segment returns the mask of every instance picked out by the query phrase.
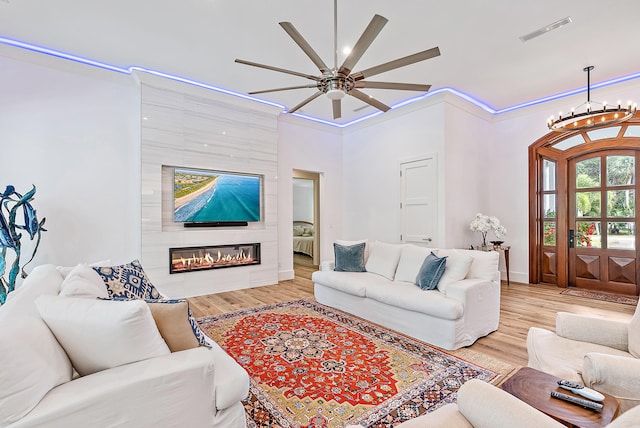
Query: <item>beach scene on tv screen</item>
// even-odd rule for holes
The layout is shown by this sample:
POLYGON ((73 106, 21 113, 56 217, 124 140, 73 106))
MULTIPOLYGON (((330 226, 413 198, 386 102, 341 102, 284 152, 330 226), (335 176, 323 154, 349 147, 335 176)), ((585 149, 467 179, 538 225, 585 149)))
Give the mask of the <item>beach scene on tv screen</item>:
POLYGON ((213 171, 174 169, 174 222, 209 222, 242 221, 253 222, 260 221, 260 177, 251 175, 232 174, 213 171))

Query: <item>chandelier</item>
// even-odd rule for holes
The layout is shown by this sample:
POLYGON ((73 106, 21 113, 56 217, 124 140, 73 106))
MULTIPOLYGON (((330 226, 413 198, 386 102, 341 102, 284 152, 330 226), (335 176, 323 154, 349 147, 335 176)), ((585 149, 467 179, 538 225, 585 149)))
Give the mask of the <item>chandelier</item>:
POLYGON ((557 120, 552 115, 547 122, 547 125, 550 130, 558 132, 566 132, 576 130, 581 130, 601 127, 623 122, 632 117, 635 113, 638 105, 629 100, 626 106, 622 105, 620 100, 615 104, 607 104, 606 101, 602 103, 591 101, 590 96, 590 73, 594 66, 588 66, 583 69, 587 74, 587 102, 582 104, 576 108, 572 108, 570 112, 564 115, 561 111, 557 120))

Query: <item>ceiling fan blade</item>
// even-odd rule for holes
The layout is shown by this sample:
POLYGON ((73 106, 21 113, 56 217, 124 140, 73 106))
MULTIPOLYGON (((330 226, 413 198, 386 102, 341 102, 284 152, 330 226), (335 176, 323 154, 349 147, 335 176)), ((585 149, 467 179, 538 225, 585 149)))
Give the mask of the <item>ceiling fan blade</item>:
POLYGON ((354 73, 351 76, 356 80, 360 80, 388 71, 409 65, 418 62, 426 60, 440 55, 439 47, 435 47, 421 52, 398 59, 376 66, 354 73))
POLYGON ((324 93, 320 91, 318 91, 311 96, 306 99, 291 109, 286 112, 288 113, 292 113, 298 110, 321 95, 324 93))
POLYGON ((285 87, 272 89, 256 91, 248 92, 249 95, 253 95, 265 93, 282 91, 299 89, 308 88, 317 88, 317 85, 313 84, 309 84, 311 85, 305 85, 289 87, 285 87))
POLYGON ((312 61, 316 65, 323 75, 331 75, 332 73, 328 66, 324 62, 304 38, 290 22, 280 22, 279 24, 289 35, 294 41, 305 53, 312 61))
POLYGON ((361 92, 356 89, 353 89, 348 92, 348 94, 353 96, 358 99, 380 110, 385 112, 391 109, 390 107, 371 97, 361 92))
POLYGON ((431 85, 421 84, 402 83, 386 82, 375 82, 360 80, 355 83, 355 88, 368 88, 383 89, 402 90, 406 90, 426 92, 430 89, 431 85))
POLYGON ((242 60, 240 59, 236 59, 235 62, 238 63, 252 66, 266 69, 293 75, 305 78, 316 81, 320 80, 318 77, 294 71, 272 66, 262 64, 249 61, 242 60))
POLYGON ((334 119, 338 119, 341 118, 341 100, 339 99, 334 99, 336 100, 332 100, 333 116, 334 119))
POLYGON ((337 72, 346 76, 349 75, 353 68, 377 36, 388 21, 387 19, 379 15, 375 15, 367 27, 354 46, 351 52, 347 57, 337 72))

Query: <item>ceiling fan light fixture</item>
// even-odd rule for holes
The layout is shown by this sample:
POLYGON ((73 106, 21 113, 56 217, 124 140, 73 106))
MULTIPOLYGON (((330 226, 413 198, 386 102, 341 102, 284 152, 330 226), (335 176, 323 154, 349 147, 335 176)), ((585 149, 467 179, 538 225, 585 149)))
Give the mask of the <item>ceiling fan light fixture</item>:
POLYGON ((332 100, 339 100, 343 98, 347 94, 341 89, 328 89, 326 93, 327 97, 332 100))
POLYGON ((594 66, 588 66, 583 69, 587 74, 587 102, 571 110, 568 114, 559 113, 558 118, 552 116, 547 120, 547 125, 550 130, 557 132, 564 132, 597 128, 611 125, 623 122, 634 116, 637 110, 637 104, 629 100, 626 106, 619 101, 616 105, 591 101, 590 96, 590 73, 594 66), (595 104, 602 106, 600 109, 595 104))

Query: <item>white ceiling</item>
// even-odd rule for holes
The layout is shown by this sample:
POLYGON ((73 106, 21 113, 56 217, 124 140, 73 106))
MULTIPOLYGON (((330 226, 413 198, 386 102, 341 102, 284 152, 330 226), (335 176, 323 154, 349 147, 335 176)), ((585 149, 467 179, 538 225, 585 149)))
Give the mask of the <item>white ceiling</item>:
MULTIPOLYGON (((586 86, 586 74, 581 70, 588 65, 596 65, 591 77, 592 84, 640 72, 640 2, 636 0, 609 2, 591 0, 535 1, 491 0, 429 2, 417 0, 338 0, 338 47, 353 46, 375 13, 390 20, 353 70, 356 71, 437 46, 442 56, 376 76, 369 80, 432 84, 432 91, 442 88, 454 88, 497 110, 586 86), (518 37, 569 16, 571 24, 524 43, 518 37)), ((314 75, 320 74, 311 61, 277 23, 290 21, 328 65, 333 66, 333 0, 283 0, 123 0, 97 1, 67 0, 0 0, 0 37, 17 40, 126 68, 136 66, 171 74, 241 93, 257 90, 308 84, 309 80, 290 75, 234 63, 234 59, 239 58, 314 75)), ((315 92, 314 88, 258 95, 262 98, 291 108, 315 92)), ((375 112, 372 106, 356 111, 367 104, 347 96, 342 107, 343 117, 337 123, 344 123, 375 112)), ((391 106, 421 94, 407 91, 362 89, 368 94, 391 106)), ((323 96, 304 107, 303 114, 332 121, 331 102, 323 96)), ((345 56, 339 53, 338 64, 345 56)))

